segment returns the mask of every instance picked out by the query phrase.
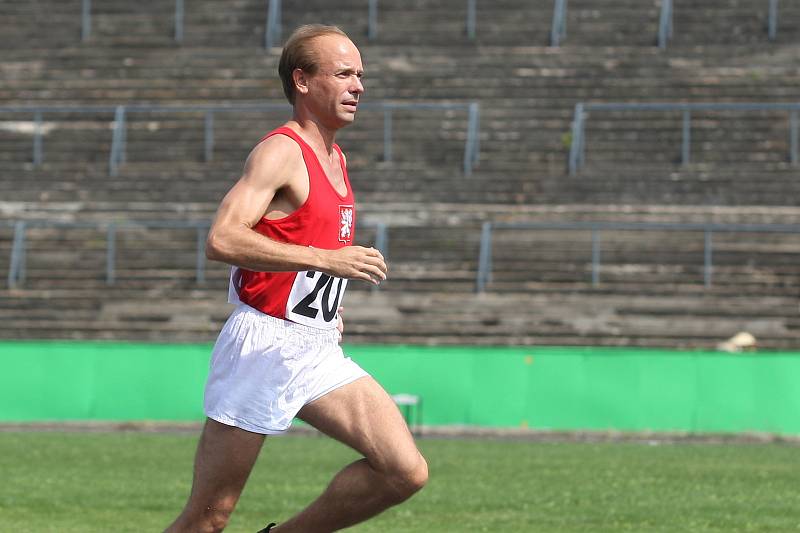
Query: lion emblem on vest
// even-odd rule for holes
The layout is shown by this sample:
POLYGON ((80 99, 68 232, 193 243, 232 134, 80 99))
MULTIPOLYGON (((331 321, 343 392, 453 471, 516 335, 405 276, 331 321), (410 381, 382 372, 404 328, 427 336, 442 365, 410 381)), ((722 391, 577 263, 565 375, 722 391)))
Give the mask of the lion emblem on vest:
POLYGON ((353 206, 339 206, 339 233, 338 238, 340 242, 348 243, 352 239, 353 221, 353 206))

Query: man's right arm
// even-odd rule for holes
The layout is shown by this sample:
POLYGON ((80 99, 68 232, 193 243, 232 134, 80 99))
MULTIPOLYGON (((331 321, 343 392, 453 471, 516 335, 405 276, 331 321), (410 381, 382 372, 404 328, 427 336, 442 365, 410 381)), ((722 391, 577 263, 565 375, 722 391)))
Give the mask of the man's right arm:
POLYGON ((249 156, 242 176, 223 199, 210 229, 206 247, 206 254, 208 258, 255 271, 298 271, 313 270, 348 279, 359 279, 374 283, 386 278, 386 265, 380 252, 372 248, 350 246, 335 250, 326 250, 277 242, 256 232, 253 228, 265 214, 277 192, 288 185, 302 159, 299 149, 294 142, 281 135, 276 135, 260 143, 249 156))

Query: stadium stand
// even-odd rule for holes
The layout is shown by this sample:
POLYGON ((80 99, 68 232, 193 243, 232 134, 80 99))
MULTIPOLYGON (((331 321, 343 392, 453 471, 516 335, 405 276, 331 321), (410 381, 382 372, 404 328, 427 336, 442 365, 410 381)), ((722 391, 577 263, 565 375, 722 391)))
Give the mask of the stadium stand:
MULTIPOLYGON (((703 276, 703 235, 696 232, 620 232, 604 235, 599 282, 592 285, 591 234, 584 231, 499 231, 495 233, 492 278, 483 293, 475 294, 482 221, 602 221, 798 224, 799 171, 789 160, 788 113, 707 111, 692 114, 691 162, 681 165, 681 112, 590 111, 586 120, 586 164, 572 176, 567 169, 575 104, 609 102, 795 102, 800 10, 781 5, 777 39, 768 40, 766 0, 716 0, 700 8, 679 0, 674 3, 674 32, 666 51, 656 47, 660 4, 618 0, 569 2, 565 35, 559 47, 549 47, 553 7, 548 3, 478 1, 475 38, 468 36, 466 2, 451 0, 379 3, 375 36, 369 40, 367 2, 313 0, 301 11, 286 2, 282 10, 283 32, 311 20, 339 24, 358 41, 366 61, 369 102, 480 104, 480 163, 469 176, 462 172, 468 119, 466 110, 397 110, 393 116, 391 162, 384 159, 382 110, 364 108, 355 127, 343 131, 339 143, 347 150, 350 175, 360 200, 361 242, 374 242, 373 222, 386 222, 392 278, 377 292, 355 284, 345 303, 349 342, 710 346, 744 328, 754 333, 762 347, 787 348, 799 344, 797 234, 734 233, 714 236, 714 281, 706 288, 703 276)), ((126 157, 115 177, 109 174, 115 105, 178 106, 281 102, 282 94, 276 75, 277 49, 265 50, 266 2, 237 0, 222 11, 206 0, 186 4, 181 41, 176 42, 174 8, 169 2, 97 2, 92 5, 90 34, 81 40, 81 3, 5 1, 0 8, 4 54, 0 67, 0 210, 3 220, 92 221, 95 228, 33 227, 26 229, 25 279, 2 291, 0 338, 109 338, 184 341, 212 340, 229 309, 223 303, 227 268, 208 262, 201 283, 196 280, 197 233, 189 228, 120 230, 116 242, 114 283, 107 283, 107 224, 114 221, 209 220, 218 201, 237 176, 247 151, 266 129, 286 116, 284 111, 214 113, 213 159, 206 162, 203 112, 128 112, 126 157), (42 113, 41 164, 35 164, 34 115, 19 108, 40 106, 107 106, 109 111, 42 113)), ((1 226, 0 265, 12 265, 13 229, 1 226)))

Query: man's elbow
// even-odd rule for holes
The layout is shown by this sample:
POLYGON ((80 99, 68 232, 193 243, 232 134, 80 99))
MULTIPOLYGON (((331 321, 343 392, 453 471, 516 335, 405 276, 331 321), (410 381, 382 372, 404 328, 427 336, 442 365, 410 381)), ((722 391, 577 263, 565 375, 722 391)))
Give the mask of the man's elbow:
POLYGON ((215 261, 223 261, 226 255, 223 240, 221 239, 219 234, 212 229, 209 233, 207 237, 205 249, 205 254, 207 259, 215 261))

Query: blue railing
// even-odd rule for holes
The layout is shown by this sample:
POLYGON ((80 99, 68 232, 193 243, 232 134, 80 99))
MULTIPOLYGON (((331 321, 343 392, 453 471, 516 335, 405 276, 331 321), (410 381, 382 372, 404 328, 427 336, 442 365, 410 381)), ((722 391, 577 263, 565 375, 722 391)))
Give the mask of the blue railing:
POLYGON ((773 41, 777 38, 778 20, 778 0, 769 0, 768 27, 768 35, 770 40, 773 41))
MULTIPOLYGON (((268 49, 280 46, 282 33, 282 0, 268 0, 265 19, 264 46, 268 49)), ((550 36, 550 46, 558 47, 566 35, 567 0, 554 0, 554 5, 550 36)), ((673 34, 673 0, 662 0, 661 4, 657 42, 659 47, 665 49, 673 34)), ((175 0, 174 19, 174 40, 179 43, 183 42, 185 10, 184 0, 175 0)), ((81 29, 81 38, 84 42, 91 37, 92 27, 92 0, 82 0, 81 29)), ((466 14, 465 29, 468 39, 472 40, 476 38, 477 16, 476 11, 477 0, 466 0, 466 14)), ((776 39, 779 22, 778 0, 768 0, 768 21, 767 32, 771 42, 776 39)), ((378 38, 378 0, 368 0, 368 16, 367 37, 371 40, 378 38)))
POLYGON ((682 115, 681 163, 685 165, 691 161, 691 117, 693 111, 786 111, 789 115, 789 161, 794 165, 798 164, 798 114, 800 110, 800 103, 588 103, 578 103, 575 107, 574 116, 572 124, 572 135, 568 165, 569 175, 575 175, 585 162, 586 135, 585 130, 589 111, 680 111, 682 115))
MULTIPOLYGON (((210 221, 119 221, 101 222, 95 221, 61 222, 45 220, 22 220, 18 221, 0 221, 0 225, 11 226, 14 230, 7 280, 7 284, 10 289, 20 287, 26 279, 27 249, 27 230, 33 228, 74 229, 95 229, 99 231, 105 230, 106 236, 106 284, 111 285, 116 284, 117 235, 119 231, 130 229, 194 229, 196 233, 195 246, 196 246, 195 279, 198 284, 205 282, 205 266, 206 262, 205 251, 206 238, 210 225, 210 221)), ((375 229, 374 245, 384 256, 388 258, 388 233, 385 223, 362 223, 359 227, 375 229)))
MULTIPOLYGON (((658 47, 662 49, 666 48, 669 41, 673 36, 673 29, 674 11, 673 0, 661 0, 657 39, 658 47)), ((566 35, 567 0, 554 0, 554 13, 551 25, 550 45, 557 48, 566 35)), ((769 40, 775 41, 779 22, 778 0, 768 0, 768 24, 767 31, 769 40)))
POLYGON ((269 0, 266 24, 265 39, 265 48, 269 49, 279 45, 281 38, 282 22, 281 24, 282 14, 281 15, 282 5, 281 0, 269 0))
POLYGON ((559 48, 561 40, 566 37, 566 24, 567 0, 555 0, 554 5, 554 9, 551 27, 550 46, 559 48))
MULTIPOLYGON (((34 115, 33 161, 36 166, 43 163, 43 130, 42 123, 44 113, 68 113, 113 114, 112 140, 109 158, 109 171, 112 176, 118 175, 119 166, 126 161, 127 137, 127 115, 138 112, 179 113, 204 113, 204 156, 206 161, 213 160, 214 140, 214 116, 219 113, 241 111, 253 111, 290 110, 288 103, 258 103, 254 104, 243 104, 196 106, 180 106, 133 104, 113 107, 109 106, 76 106, 0 107, 0 113, 22 113, 34 115)), ((470 176, 479 159, 480 143, 479 139, 480 119, 480 108, 478 102, 464 103, 430 102, 412 103, 390 102, 364 102, 358 107, 365 110, 374 109, 383 111, 384 119, 383 159, 389 163, 393 160, 393 113, 398 110, 465 110, 467 114, 467 122, 463 161, 463 173, 470 176)))
POLYGON ((713 269, 713 233, 785 233, 800 234, 800 224, 719 224, 711 223, 703 224, 681 223, 609 222, 494 222, 488 221, 483 223, 482 227, 475 292, 483 292, 491 281, 493 267, 492 262, 492 234, 495 229, 510 230, 532 230, 549 231, 558 230, 587 231, 591 232, 591 284, 596 287, 600 281, 601 255, 601 232, 618 231, 669 231, 702 232, 704 236, 703 259, 703 283, 706 288, 712 287, 713 269))
MULTIPOLYGON (((269 4, 266 28, 265 48, 270 48, 277 46, 280 41, 282 22, 282 0, 269 0, 269 4)), ((468 39, 473 40, 476 38, 477 0, 466 0, 466 10, 465 31, 468 39)), ((378 0, 368 0, 368 16, 367 35, 368 39, 373 40, 378 37, 378 18, 379 4, 378 0)))
MULTIPOLYGON (((92 29, 92 0, 82 0, 81 19, 81 37, 82 41, 86 41, 91 37, 92 29)), ((174 40, 179 43, 183 41, 184 29, 184 0, 175 0, 174 17, 174 40)))
POLYGON ((659 22, 658 43, 659 48, 666 49, 668 40, 672 38, 673 34, 673 7, 672 0, 662 0, 659 22))

